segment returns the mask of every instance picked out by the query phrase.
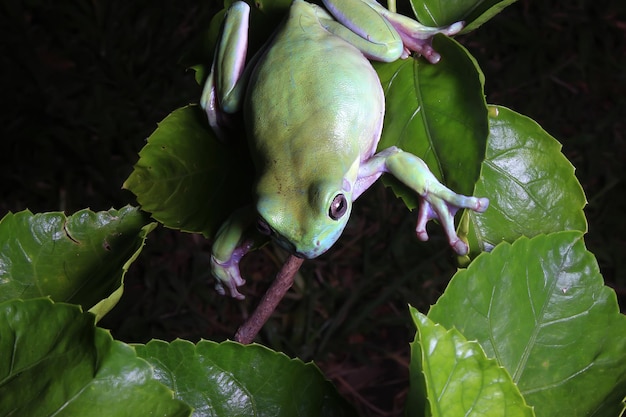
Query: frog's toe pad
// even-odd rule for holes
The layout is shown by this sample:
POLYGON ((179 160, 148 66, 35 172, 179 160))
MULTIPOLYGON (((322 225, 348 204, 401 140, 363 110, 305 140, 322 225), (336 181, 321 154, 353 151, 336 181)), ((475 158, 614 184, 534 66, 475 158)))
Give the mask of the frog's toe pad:
POLYGON ((490 199, 482 197, 484 198, 476 198, 476 203, 474 207, 472 207, 472 210, 477 212, 482 213, 486 211, 489 205, 489 200, 490 199))
MULTIPOLYGON (((239 292, 236 285, 234 281, 229 281, 225 283, 228 290, 228 295, 233 298, 241 300, 245 299, 245 296, 239 292)), ((222 296, 226 296, 226 289, 223 282, 218 280, 215 284, 215 289, 218 294, 222 296)))
POLYGON ((450 242, 450 245, 456 253, 460 256, 464 256, 468 254, 469 250, 468 246, 465 242, 460 239, 455 240, 457 241, 450 242))
POLYGON ((423 228, 420 230, 419 226, 417 229, 416 227, 416 232, 417 238, 421 241, 427 241, 429 240, 429 236, 425 228, 423 228))
POLYGON ((442 33, 448 36, 456 35, 458 33, 464 28, 465 24, 466 23, 462 21, 458 21, 448 26, 448 27, 442 30, 442 33))

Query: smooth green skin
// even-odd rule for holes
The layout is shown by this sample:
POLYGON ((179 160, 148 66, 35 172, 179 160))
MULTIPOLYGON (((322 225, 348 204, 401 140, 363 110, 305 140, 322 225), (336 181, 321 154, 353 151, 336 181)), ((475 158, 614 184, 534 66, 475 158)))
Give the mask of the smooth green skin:
POLYGON ((324 0, 325 9, 299 0, 295 0, 284 24, 265 47, 245 65, 249 6, 242 2, 233 3, 227 14, 221 39, 201 101, 213 128, 219 136, 225 137, 226 114, 243 110, 249 145, 258 175, 255 191, 257 207, 247 207, 234 214, 217 233, 212 252, 212 271, 218 280, 217 290, 224 294, 224 284, 232 297, 243 299, 237 288, 246 282, 240 276, 238 264, 242 256, 269 236, 290 252, 302 258, 314 258, 328 250, 340 236, 349 218, 353 201, 385 172, 391 173, 422 197, 416 232, 420 239, 427 240, 426 222, 436 217, 443 225, 451 245, 458 254, 467 254, 468 247, 455 233, 453 216, 460 207, 484 212, 488 204, 488 200, 458 195, 439 183, 420 158, 392 147, 375 154, 383 125, 385 99, 379 79, 367 58, 388 62, 407 57, 414 50, 435 64, 441 57, 431 48, 431 38, 435 33, 454 34, 462 28, 460 22, 446 28, 428 28, 409 18, 390 12, 371 0, 324 0), (256 221, 258 230, 255 236, 249 229, 256 221))

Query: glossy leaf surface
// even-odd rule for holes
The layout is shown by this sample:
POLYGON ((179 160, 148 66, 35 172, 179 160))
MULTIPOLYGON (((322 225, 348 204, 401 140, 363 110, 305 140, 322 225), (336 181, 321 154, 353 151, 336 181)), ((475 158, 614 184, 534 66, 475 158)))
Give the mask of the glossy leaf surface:
MULTIPOLYGON (((422 59, 411 58, 390 63, 375 63, 386 97, 386 111, 382 136, 378 149, 396 146, 423 159, 438 179, 457 192, 469 195, 473 193, 474 185, 479 175, 480 165, 483 161, 488 133, 487 107, 484 98, 483 86, 484 78, 473 57, 458 42, 443 36, 437 36, 434 40, 434 47, 442 56, 441 62, 433 65, 422 59)), ((393 180, 395 192, 400 195, 410 208, 417 207, 417 197, 393 180)))
POLYGON ((409 393, 407 416, 433 416, 437 417, 458 416, 492 417, 534 416, 533 409, 526 405, 519 391, 508 373, 494 359, 488 359, 479 344, 473 341, 468 341, 455 329, 447 330, 442 326, 433 322, 426 316, 411 307, 411 314, 417 328, 416 341, 412 344, 411 359, 411 388, 409 393))
POLYGON ((174 390, 177 397, 195 408, 193 417, 210 416, 272 416, 351 416, 355 414, 351 407, 340 397, 334 387, 323 376, 317 367, 270 350, 260 345, 243 345, 233 342, 217 343, 203 340, 196 345, 180 339, 169 344, 159 341, 153 341, 145 345, 136 346, 138 354, 153 365, 161 382, 174 390))
POLYGON ((429 26, 443 26, 451 24, 458 21, 464 21, 466 25, 462 33, 466 33, 477 28, 497 14, 503 9, 517 0, 411 0, 411 4, 418 20, 422 23, 429 26))
POLYGON ((33 299, 25 301, 11 301, 0 304, 0 416, 49 416, 64 417, 87 416, 93 417, 158 416, 189 416, 190 408, 174 398, 172 392, 153 378, 151 366, 136 356, 135 351, 127 345, 113 340, 108 332, 94 326, 94 316, 80 311, 79 307, 65 304, 54 304, 48 299, 33 299))
POLYGON ((212 236, 228 215, 249 201, 253 178, 253 168, 248 156, 247 146, 243 140, 233 140, 233 143, 225 144, 217 140, 208 125, 204 112, 197 106, 188 106, 176 110, 164 119, 149 138, 148 142, 140 152, 140 158, 123 186, 135 194, 142 208, 167 227, 184 231, 202 233, 206 236, 212 236))
POLYGON ((432 320, 448 328, 455 327, 468 339, 478 340, 489 357, 493 357, 509 371, 528 403, 534 406, 537 416, 589 416, 599 409, 604 409, 607 415, 618 415, 623 406, 622 400, 626 395, 626 317, 619 313, 615 292, 604 285, 594 256, 585 249, 581 232, 565 231, 531 239, 521 238, 512 244, 504 243, 496 247, 492 253, 483 253, 466 269, 456 273, 444 294, 428 314, 432 320))
POLYGON ((33 214, 28 211, 7 214, 0 222, 0 300, 23 299, 49 296, 56 301, 64 301, 82 305, 86 310, 96 306, 93 311, 100 317, 113 307, 121 295, 123 277, 132 262, 140 252, 147 234, 155 227, 154 223, 148 225, 147 217, 136 208, 128 206, 118 210, 99 212, 82 210, 68 217, 60 212, 33 214))
POLYGON ((561 144, 543 130, 535 121, 505 108, 492 106, 490 110, 490 132, 485 160, 475 190, 476 195, 489 197, 491 204, 485 213, 464 213, 471 219, 468 238, 471 248, 486 251, 502 241, 511 242, 521 236, 533 237, 541 233, 549 233, 564 230, 587 231, 587 224, 583 211, 586 201, 582 188, 574 174, 574 167, 561 152, 561 144))

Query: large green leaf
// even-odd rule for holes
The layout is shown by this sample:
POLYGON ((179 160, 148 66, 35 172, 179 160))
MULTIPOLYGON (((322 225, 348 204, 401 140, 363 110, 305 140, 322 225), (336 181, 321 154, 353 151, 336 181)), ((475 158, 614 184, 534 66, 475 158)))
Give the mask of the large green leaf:
POLYGON ((140 152, 140 158, 123 186, 135 194, 144 211, 151 213, 154 218, 168 227, 185 231, 202 233, 206 236, 212 236, 227 216, 250 200, 250 193, 253 181, 253 170, 245 141, 238 138, 231 143, 225 144, 217 140, 206 120, 206 116, 199 106, 191 105, 176 110, 165 118, 148 139, 148 142, 140 152))
POLYGON ((476 185, 475 194, 490 198, 490 205, 486 213, 465 212, 464 216, 470 217, 468 240, 473 250, 488 251, 502 241, 512 242, 520 236, 532 236, 564 230, 586 231, 587 225, 583 210, 586 200, 581 186, 574 174, 574 168, 561 152, 561 144, 541 128, 535 121, 503 107, 491 106, 490 111, 490 134, 487 146, 486 158, 483 164, 480 178, 476 185))
POLYGON ((503 9, 517 0, 411 0, 411 4, 414 12, 420 22, 429 26, 443 26, 451 24, 458 21, 464 21, 466 25, 462 33, 466 33, 477 28, 497 14, 503 9))
POLYGON ((487 359, 479 344, 473 341, 468 341, 455 329, 447 330, 439 324, 435 324, 427 317, 411 307, 411 315, 417 327, 417 333, 412 347, 410 372, 411 384, 407 406, 407 416, 434 416, 438 417, 457 416, 495 417, 534 416, 533 410, 525 404, 524 399, 508 373, 494 359, 487 359))
MULTIPOLYGON (((441 61, 434 65, 422 59, 411 58, 390 63, 374 63, 382 83, 386 98, 386 112, 379 150, 395 145, 422 158, 437 177, 456 192, 472 195, 484 156, 488 132, 488 118, 483 89, 484 77, 472 56, 458 42, 443 36, 436 36, 433 44, 442 57, 441 61)), ((402 197, 411 209, 417 206, 417 196, 394 184, 394 191, 402 197)))
POLYGON ((477 340, 483 347, 488 356, 496 358, 510 373, 529 404, 533 405, 538 416, 585 416, 594 415, 617 416, 623 408, 622 400, 626 395, 626 317, 620 314, 615 293, 604 285, 594 256, 585 249, 581 233, 576 231, 565 231, 530 239, 523 237, 512 244, 504 243, 499 245, 490 253, 483 253, 465 270, 459 271, 452 279, 444 294, 431 309, 428 317, 448 328, 455 327, 468 339, 477 340), (599 409, 605 410, 603 414, 593 414, 599 409))
POLYGON ((69 217, 60 212, 33 214, 28 211, 7 214, 0 222, 0 301, 48 296, 57 301, 64 301, 82 305, 86 309, 92 308, 99 318, 110 310, 121 297, 123 278, 132 261, 137 257, 149 232, 155 227, 155 223, 147 224, 147 216, 136 208, 128 206, 118 210, 99 212, 82 210, 69 217))
POLYGON ((195 408, 193 417, 210 416, 266 416, 270 417, 287 416, 348 416, 355 415, 354 411, 338 394, 336 390, 322 375, 314 364, 305 364, 297 359, 290 359, 282 353, 277 353, 259 345, 243 345, 233 342, 217 343, 203 340, 196 345, 186 341, 178 340, 169 344, 161 341, 152 341, 144 346, 136 346, 137 353, 154 366, 161 382, 173 389, 176 396, 195 408))
POLYGON ((11 301, 0 304, 0 416, 48 416, 63 417, 88 416, 92 417, 179 416, 190 415, 190 408, 178 400, 174 399, 171 391, 154 379, 149 364, 138 358, 131 347, 113 340, 108 332, 94 326, 94 316, 88 313, 82 313, 79 307, 66 304, 54 304, 48 299, 33 299, 25 301, 11 301))

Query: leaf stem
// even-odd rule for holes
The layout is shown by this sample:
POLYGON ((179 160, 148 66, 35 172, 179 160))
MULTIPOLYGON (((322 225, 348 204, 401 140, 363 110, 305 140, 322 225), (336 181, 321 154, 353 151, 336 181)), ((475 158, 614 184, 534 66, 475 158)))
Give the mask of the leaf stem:
POLYGON ((234 340, 243 344, 248 344, 252 342, 278 305, 286 293, 293 284, 295 275, 303 262, 302 258, 291 255, 287 260, 277 275, 275 280, 267 291, 251 316, 239 328, 234 336, 234 340))

